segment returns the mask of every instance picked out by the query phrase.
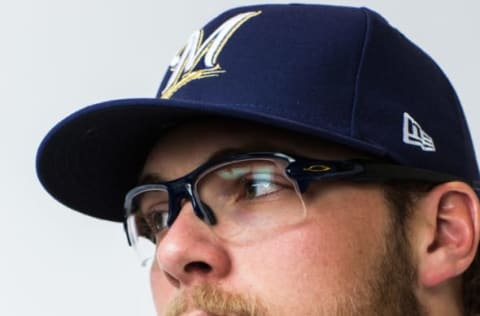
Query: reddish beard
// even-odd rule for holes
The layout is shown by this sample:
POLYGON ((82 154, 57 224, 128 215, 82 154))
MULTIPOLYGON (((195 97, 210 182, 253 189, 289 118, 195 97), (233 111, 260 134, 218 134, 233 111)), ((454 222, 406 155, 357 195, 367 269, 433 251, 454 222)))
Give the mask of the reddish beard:
POLYGON ((188 311, 199 310, 215 315, 236 316, 262 316, 267 315, 264 308, 257 299, 238 294, 230 293, 208 284, 201 284, 187 291, 180 292, 172 302, 167 306, 165 316, 179 316, 188 311))

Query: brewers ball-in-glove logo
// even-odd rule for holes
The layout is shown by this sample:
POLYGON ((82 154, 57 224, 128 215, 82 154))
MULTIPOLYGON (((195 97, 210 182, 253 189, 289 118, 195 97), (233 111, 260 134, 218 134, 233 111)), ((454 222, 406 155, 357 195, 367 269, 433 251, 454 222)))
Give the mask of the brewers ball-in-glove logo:
POLYGON ((161 98, 166 99, 170 98, 175 92, 193 80, 217 76, 225 72, 217 61, 219 55, 230 38, 241 25, 251 18, 260 14, 262 11, 256 11, 239 14, 227 20, 219 27, 203 42, 204 31, 201 30, 194 32, 190 37, 187 43, 174 58, 170 64, 170 71, 172 72, 165 87, 162 91, 161 98), (196 69, 203 57, 204 69, 196 69))

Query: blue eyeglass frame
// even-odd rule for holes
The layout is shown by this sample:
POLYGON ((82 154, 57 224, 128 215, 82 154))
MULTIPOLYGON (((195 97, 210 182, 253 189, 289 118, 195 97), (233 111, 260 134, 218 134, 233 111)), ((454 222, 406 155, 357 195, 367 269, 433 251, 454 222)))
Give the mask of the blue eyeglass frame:
POLYGON ((185 199, 189 200, 197 217, 211 226, 216 224, 215 214, 205 203, 200 207, 201 200, 196 196, 196 185, 199 177, 216 166, 232 162, 239 162, 254 159, 280 159, 288 162, 285 173, 288 177, 296 182, 301 193, 305 192, 310 182, 315 181, 331 179, 365 182, 374 182, 394 180, 415 180, 435 184, 452 181, 460 181, 468 183, 474 187, 469 181, 452 175, 440 173, 424 169, 410 167, 389 163, 362 159, 340 160, 323 160, 307 158, 276 152, 256 152, 252 153, 238 154, 225 156, 219 159, 213 159, 208 161, 181 178, 166 182, 140 185, 130 190, 125 196, 125 228, 130 245, 132 245, 128 234, 126 222, 128 217, 135 213, 132 206, 133 198, 139 194, 154 189, 163 189, 169 194, 169 207, 167 224, 169 228, 178 216, 181 209, 181 201, 185 199))

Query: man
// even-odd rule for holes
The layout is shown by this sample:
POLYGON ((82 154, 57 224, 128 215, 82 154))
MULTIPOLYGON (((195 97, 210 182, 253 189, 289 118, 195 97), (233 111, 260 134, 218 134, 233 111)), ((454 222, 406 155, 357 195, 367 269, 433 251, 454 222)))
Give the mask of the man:
POLYGON ((314 5, 269 5, 238 8, 224 13, 193 34, 172 61, 156 98, 109 101, 81 110, 64 120, 48 134, 38 151, 37 170, 44 187, 60 202, 85 214, 124 223, 130 245, 136 249, 144 265, 149 266, 155 303, 159 315, 472 315, 480 314, 478 245, 480 233, 479 173, 469 132, 457 96, 444 74, 423 52, 372 10, 314 5))

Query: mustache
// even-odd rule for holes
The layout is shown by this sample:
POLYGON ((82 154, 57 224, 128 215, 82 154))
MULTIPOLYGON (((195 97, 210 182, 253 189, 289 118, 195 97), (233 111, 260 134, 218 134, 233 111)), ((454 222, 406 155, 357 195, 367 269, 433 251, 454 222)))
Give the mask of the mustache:
POLYGON ((188 311, 195 310, 201 310, 214 315, 223 316, 267 316, 266 310, 257 298, 240 294, 228 292, 208 284, 202 284, 181 292, 177 295, 171 303, 167 306, 165 316, 179 316, 188 311))

